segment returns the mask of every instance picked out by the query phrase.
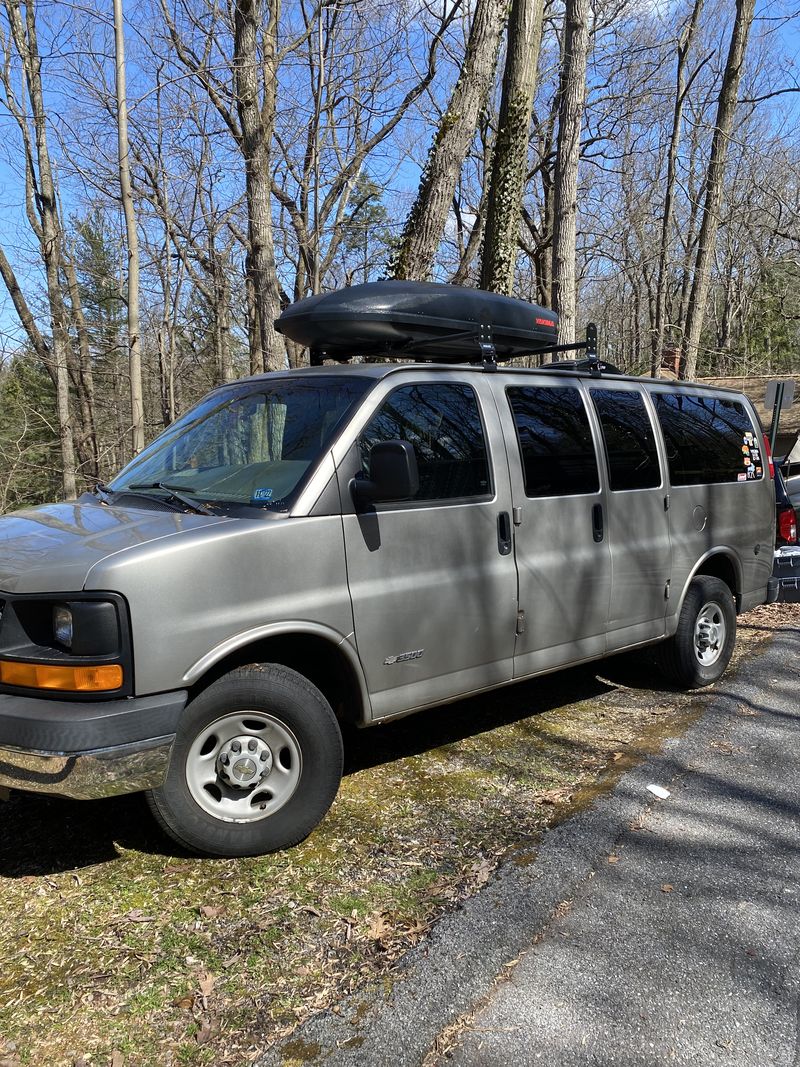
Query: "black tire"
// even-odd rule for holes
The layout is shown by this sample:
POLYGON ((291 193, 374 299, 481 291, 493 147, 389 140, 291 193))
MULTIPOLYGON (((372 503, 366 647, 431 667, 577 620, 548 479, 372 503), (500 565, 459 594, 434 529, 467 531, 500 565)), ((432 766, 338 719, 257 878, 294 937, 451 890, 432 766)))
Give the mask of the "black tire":
POLYGON ((712 576, 701 575, 692 580, 682 606, 676 633, 657 647, 658 665, 666 677, 683 688, 694 689, 712 684, 720 678, 730 661, 736 639, 736 612, 732 593, 724 582, 712 576), (705 634, 697 632, 703 630, 703 622, 707 623, 705 634), (710 643, 703 647, 705 640, 710 643))
POLYGON ((300 674, 281 665, 265 664, 237 669, 217 680, 187 706, 179 726, 164 784, 147 792, 149 806, 164 831, 184 848, 196 853, 229 857, 257 855, 289 847, 303 840, 320 822, 335 798, 342 775, 343 749, 340 728, 330 706, 318 689, 300 674), (232 775, 238 770, 256 784, 236 786, 232 775))

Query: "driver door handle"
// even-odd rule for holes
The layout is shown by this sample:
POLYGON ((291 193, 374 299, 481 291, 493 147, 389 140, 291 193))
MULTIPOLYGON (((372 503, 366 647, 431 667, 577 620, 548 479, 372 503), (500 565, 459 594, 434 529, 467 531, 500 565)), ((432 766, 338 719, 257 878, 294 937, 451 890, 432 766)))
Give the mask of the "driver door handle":
POLYGON ((512 531, 510 515, 506 510, 498 514, 497 527, 498 550, 501 555, 511 554, 512 549, 512 531))

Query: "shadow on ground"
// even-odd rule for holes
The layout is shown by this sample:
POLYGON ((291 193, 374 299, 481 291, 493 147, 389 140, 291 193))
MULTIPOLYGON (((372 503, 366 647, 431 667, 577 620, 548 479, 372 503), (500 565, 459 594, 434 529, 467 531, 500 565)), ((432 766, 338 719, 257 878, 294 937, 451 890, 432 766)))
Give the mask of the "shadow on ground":
MULTIPOLYGON (((345 728, 345 775, 445 746, 485 732, 582 701, 595 699, 620 687, 632 689, 652 689, 653 679, 652 667, 634 656, 621 656, 520 683, 367 730, 345 728)), ((130 849, 171 857, 187 855, 161 833, 153 821, 142 794, 88 802, 16 792, 7 803, 0 804, 0 877, 33 877, 82 868, 117 859, 121 851, 130 849)))

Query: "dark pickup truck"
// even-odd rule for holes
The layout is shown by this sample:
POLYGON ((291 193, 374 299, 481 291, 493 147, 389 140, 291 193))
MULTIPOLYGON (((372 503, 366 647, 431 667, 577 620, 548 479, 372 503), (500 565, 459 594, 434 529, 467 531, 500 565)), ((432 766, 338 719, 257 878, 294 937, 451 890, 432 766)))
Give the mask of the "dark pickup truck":
POLYGON ((789 603, 800 603, 800 547, 797 534, 797 506, 800 501, 800 478, 794 477, 785 480, 780 470, 776 468, 775 476, 776 502, 776 542, 773 573, 779 584, 778 601, 789 603))

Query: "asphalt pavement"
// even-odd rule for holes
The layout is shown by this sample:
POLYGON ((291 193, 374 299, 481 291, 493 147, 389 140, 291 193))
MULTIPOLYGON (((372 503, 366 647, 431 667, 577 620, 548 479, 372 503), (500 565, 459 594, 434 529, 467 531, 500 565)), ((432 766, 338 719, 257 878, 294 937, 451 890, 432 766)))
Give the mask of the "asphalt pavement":
POLYGON ((315 1018, 259 1060, 259 1067, 301 1062, 337 1067, 452 1064, 467 1067, 539 1064, 549 1067, 649 1067, 686 1064, 734 1067, 800 1067, 800 630, 778 632, 768 647, 721 684, 703 717, 681 737, 667 742, 662 753, 625 775, 614 789, 586 810, 546 834, 532 865, 503 867, 481 892, 439 923, 429 941, 410 953, 391 991, 370 990, 315 1018), (658 800, 647 785, 663 786, 670 796, 658 800))

